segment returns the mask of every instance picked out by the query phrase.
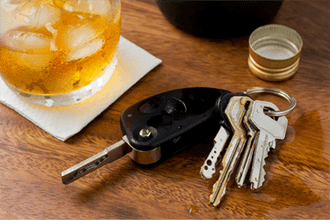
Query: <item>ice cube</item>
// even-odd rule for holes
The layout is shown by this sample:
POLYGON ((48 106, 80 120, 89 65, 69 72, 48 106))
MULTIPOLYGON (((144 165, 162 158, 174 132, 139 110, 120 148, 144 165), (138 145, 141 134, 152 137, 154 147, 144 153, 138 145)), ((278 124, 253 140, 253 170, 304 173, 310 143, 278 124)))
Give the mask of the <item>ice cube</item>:
POLYGON ((26 27, 22 27, 14 30, 11 30, 1 36, 1 41, 4 45, 4 47, 12 50, 31 53, 42 53, 49 52, 51 39, 50 37, 44 34, 30 30, 26 27))
POLYGON ((56 45, 59 50, 64 52, 67 56, 67 61, 71 61, 84 58, 90 56, 96 52, 103 47, 104 43, 104 37, 102 34, 106 27, 104 19, 99 18, 95 20, 87 15, 83 15, 78 13, 69 13, 67 12, 63 14, 60 22, 57 24, 60 24, 57 30, 56 45))
POLYGON ((12 29, 16 28, 25 24, 24 20, 22 19, 16 19, 15 14, 15 12, 19 5, 23 1, 5 0, 0 0, 0 17, 1 21, 0 30, 0 35, 12 29))
POLYGON ((61 14, 61 10, 53 5, 49 3, 46 2, 48 1, 39 1, 35 0, 33 1, 27 2, 18 8, 17 7, 16 13, 18 18, 22 17, 26 23, 27 25, 39 28, 45 27, 48 24, 53 24, 57 22, 60 18, 61 14))
POLYGON ((94 54, 100 50, 103 46, 104 44, 104 40, 100 38, 96 39, 95 39, 82 46, 72 50, 67 54, 67 57, 66 59, 69 63, 69 61, 72 61, 85 58, 90 56, 94 54))
POLYGON ((64 8, 66 11, 73 12, 80 12, 95 15, 99 15, 103 17, 107 17, 111 16, 111 5, 110 0, 69 0, 64 4, 64 8))
POLYGON ((50 62, 53 58, 55 56, 51 53, 43 54, 32 54, 22 53, 18 53, 17 52, 16 57, 18 60, 18 62, 16 62, 22 66, 26 67, 35 71, 40 71, 48 67, 50 62))
POLYGON ((58 35, 58 39, 59 45, 63 48, 67 49, 71 48, 75 48, 84 44, 88 42, 97 37, 97 32, 95 28, 94 28, 92 24, 83 24, 85 25, 68 26, 63 32, 59 32, 58 35))
POLYGON ((38 71, 48 66, 50 61, 54 57, 50 50, 50 46, 51 38, 41 33, 31 31, 26 28, 18 28, 20 29, 12 30, 1 36, 0 40, 5 48, 9 49, 8 54, 14 62, 21 66, 22 66, 38 71))

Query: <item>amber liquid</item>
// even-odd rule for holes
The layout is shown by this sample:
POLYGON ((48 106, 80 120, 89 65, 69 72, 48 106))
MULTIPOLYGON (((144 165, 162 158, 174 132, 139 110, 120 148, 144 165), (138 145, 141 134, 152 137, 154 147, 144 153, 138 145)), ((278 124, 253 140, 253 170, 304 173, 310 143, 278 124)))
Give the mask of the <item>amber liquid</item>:
POLYGON ((0 36, 0 73, 7 85, 23 93, 39 95, 55 95, 68 93, 83 87, 89 84, 96 79, 103 73, 102 71, 115 57, 120 36, 121 20, 121 15, 120 2, 115 9, 114 7, 108 17, 80 12, 66 11, 61 7, 63 0, 55 0, 54 3, 59 2, 51 6, 60 13, 59 18, 50 26, 22 26, 8 31, 0 36), (29 41, 20 40, 22 37, 27 39, 38 40, 36 45, 33 41, 32 50, 29 46, 29 41), (20 49, 20 43, 25 46, 20 49))

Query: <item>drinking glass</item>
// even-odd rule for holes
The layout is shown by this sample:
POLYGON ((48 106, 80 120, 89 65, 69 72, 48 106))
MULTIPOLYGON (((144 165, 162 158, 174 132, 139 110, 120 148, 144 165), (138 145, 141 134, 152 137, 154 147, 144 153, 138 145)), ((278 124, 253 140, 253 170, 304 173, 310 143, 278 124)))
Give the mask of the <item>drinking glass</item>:
POLYGON ((1 10, 0 41, 0 76, 9 88, 22 98, 31 103, 47 106, 58 106, 74 104, 90 97, 102 88, 110 78, 117 63, 116 55, 120 36, 121 24, 121 0, 1 0, 0 5, 1 10))

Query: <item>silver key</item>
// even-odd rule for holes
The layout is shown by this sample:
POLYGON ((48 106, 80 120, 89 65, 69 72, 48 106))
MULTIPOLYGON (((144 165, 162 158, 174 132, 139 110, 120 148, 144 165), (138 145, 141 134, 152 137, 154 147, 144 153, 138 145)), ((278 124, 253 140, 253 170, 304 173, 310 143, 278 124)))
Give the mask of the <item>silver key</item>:
POLYGON ((243 148, 246 141, 246 132, 243 126, 242 121, 246 112, 246 104, 253 101, 252 99, 246 96, 233 96, 230 100, 226 108, 225 113, 231 125, 233 134, 232 138, 227 148, 224 156, 221 162, 222 168, 220 171, 220 176, 213 186, 213 190, 210 196, 210 202, 215 206, 219 205, 221 200, 225 193, 227 184, 234 169, 237 163, 243 148))
POLYGON ((203 179, 211 179, 215 173, 216 172, 216 168, 218 164, 220 155, 224 148, 230 136, 230 134, 222 125, 219 131, 214 139, 214 146, 211 151, 201 168, 200 173, 203 179))
POLYGON ((68 169, 62 172, 62 181, 64 184, 68 184, 76 180, 97 169, 104 165, 116 160, 128 153, 132 151, 132 148, 129 146, 128 141, 126 136, 123 136, 123 140, 120 141, 110 146, 104 150, 97 154, 68 169))
POLYGON ((251 102, 246 113, 243 120, 243 124, 247 133, 247 141, 245 146, 244 153, 242 157, 241 162, 238 169, 236 177, 236 182, 239 188, 243 186, 248 172, 251 167, 251 163, 255 147, 255 138, 257 131, 257 130, 249 121, 252 110, 253 104, 253 102, 251 102))
POLYGON ((279 110, 273 103, 262 101, 254 101, 252 111, 250 117, 250 123, 254 125, 258 130, 258 135, 256 138, 255 148, 250 178, 251 185, 251 189, 257 189, 261 187, 265 179, 265 175, 266 173, 264 169, 265 160, 268 155, 269 150, 276 147, 276 139, 281 140, 285 138, 287 127, 288 121, 285 116, 278 117, 278 119, 276 120, 268 116, 263 111, 268 108, 278 111, 279 110))

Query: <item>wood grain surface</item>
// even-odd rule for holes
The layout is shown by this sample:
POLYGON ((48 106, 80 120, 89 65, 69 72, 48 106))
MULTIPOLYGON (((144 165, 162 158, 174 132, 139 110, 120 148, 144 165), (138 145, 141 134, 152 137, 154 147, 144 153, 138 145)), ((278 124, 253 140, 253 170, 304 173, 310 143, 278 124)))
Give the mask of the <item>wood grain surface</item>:
MULTIPOLYGON (((292 79, 277 83, 264 81, 252 75, 248 67, 248 35, 230 39, 206 39, 193 36, 175 27, 165 19, 154 1, 143 1, 123 0, 122 5, 122 35, 131 41, 162 60, 162 64, 150 72, 79 133, 65 142, 56 139, 14 111, 0 103, 0 219, 121 219, 205 219, 280 218, 291 219, 330 218, 330 173, 329 78, 329 1, 285 1, 273 23, 285 25, 295 29, 302 37, 304 43, 298 72, 292 79), (289 121, 286 139, 278 143, 276 150, 270 152, 265 169, 267 173, 264 186, 259 191, 252 191, 248 187, 238 188, 232 179, 228 184, 228 189, 220 207, 216 208, 209 204, 209 198, 215 178, 209 181, 200 178, 199 170, 213 145, 210 139, 194 144, 188 149, 153 167, 146 168, 136 165, 127 155, 69 185, 63 185, 61 181, 61 172, 100 151, 121 139, 119 120, 121 112, 130 105, 150 96, 169 90, 196 86, 215 87, 238 93, 255 86, 273 87, 287 91, 297 99, 297 107, 287 117, 289 121)), ((255 98, 273 101, 279 108, 284 109, 288 104, 282 99, 271 96, 260 95, 255 98)))

